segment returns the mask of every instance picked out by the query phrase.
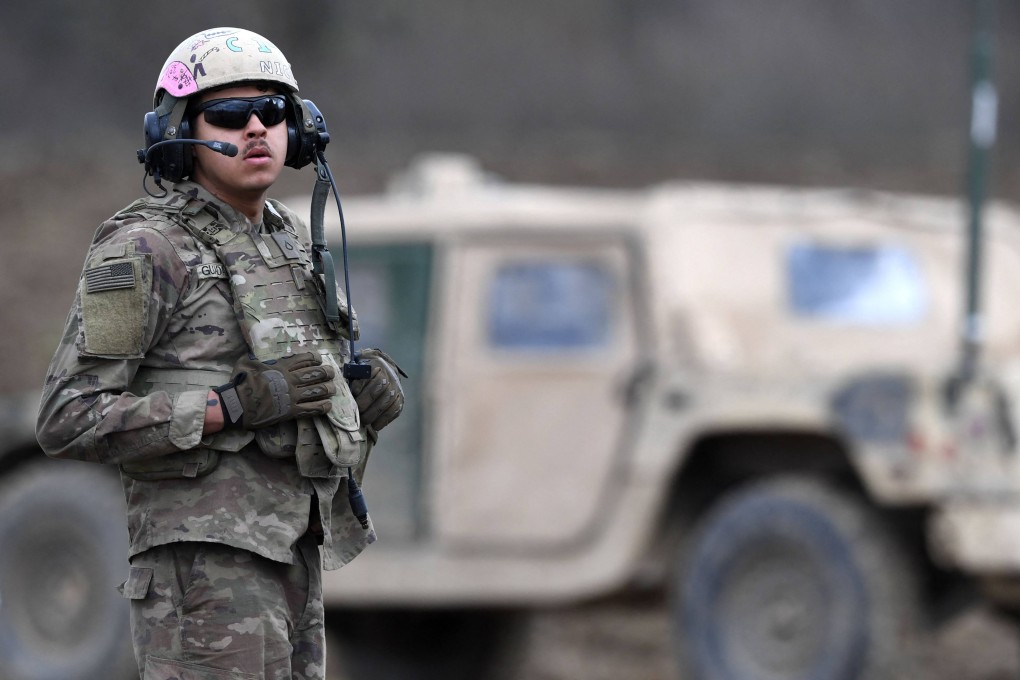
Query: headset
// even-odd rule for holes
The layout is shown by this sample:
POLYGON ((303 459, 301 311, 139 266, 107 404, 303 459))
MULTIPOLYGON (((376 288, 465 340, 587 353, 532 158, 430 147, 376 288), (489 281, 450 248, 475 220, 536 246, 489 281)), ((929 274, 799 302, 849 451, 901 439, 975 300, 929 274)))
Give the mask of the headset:
MULTIPOLYGON (((146 113, 143 120, 144 148, 137 151, 138 161, 146 166, 144 180, 152 176, 156 185, 166 193, 161 180, 176 182, 191 175, 193 170, 192 153, 184 146, 201 145, 228 156, 235 156, 238 152, 236 145, 223 142, 192 139, 191 119, 187 114, 188 99, 165 96, 156 110, 146 113)), ((324 150, 329 141, 323 116, 313 102, 293 94, 287 94, 286 122, 288 142, 285 163, 287 167, 301 168, 316 160, 316 156, 324 150)), ((156 196, 148 188, 142 181, 147 193, 156 196)))

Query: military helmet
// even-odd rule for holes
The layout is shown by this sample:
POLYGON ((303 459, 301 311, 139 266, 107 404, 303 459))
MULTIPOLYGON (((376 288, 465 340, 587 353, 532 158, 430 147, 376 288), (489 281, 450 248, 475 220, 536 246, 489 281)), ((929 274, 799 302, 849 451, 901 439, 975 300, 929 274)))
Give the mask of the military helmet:
POLYGON ((238 28, 222 27, 199 32, 180 43, 172 52, 161 69, 154 94, 154 107, 158 107, 166 94, 181 99, 214 88, 236 83, 260 81, 278 84, 287 92, 298 92, 298 85, 286 57, 272 42, 253 32, 238 28))
POLYGON ((321 115, 311 102, 302 99, 298 93, 298 84, 284 54, 268 39, 245 29, 222 27, 199 32, 180 43, 172 52, 161 69, 153 98, 153 111, 145 115, 143 126, 145 146, 138 154, 139 160, 145 163, 147 173, 157 177, 177 181, 192 174, 192 152, 181 144, 150 150, 159 142, 191 139, 192 133, 188 112, 189 102, 193 96, 204 91, 229 85, 250 82, 268 83, 279 87, 288 98, 287 126, 288 144, 285 164, 290 167, 300 168, 310 163, 317 151, 323 148, 329 139, 321 115))

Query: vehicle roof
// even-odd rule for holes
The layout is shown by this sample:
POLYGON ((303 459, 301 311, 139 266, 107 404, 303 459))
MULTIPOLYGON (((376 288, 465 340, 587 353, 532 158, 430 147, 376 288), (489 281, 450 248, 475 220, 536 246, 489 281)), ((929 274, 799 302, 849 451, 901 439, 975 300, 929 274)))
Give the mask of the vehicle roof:
MULTIPOLYGON (((686 222, 701 219, 753 225, 774 221, 836 235, 841 232, 848 236, 878 229, 960 233, 965 223, 965 207, 959 199, 848 188, 818 188, 684 181, 670 181, 643 188, 619 189, 509 183, 482 171, 472 158, 456 154, 426 154, 392 179, 384 193, 341 197, 350 240, 363 240, 426 231, 431 235, 484 232, 500 227, 530 228, 671 230, 676 227, 678 218, 686 222)), ((988 212, 991 229, 1020 229, 1018 213, 1008 206, 993 205, 988 212)), ((324 225, 330 238, 339 236, 340 221, 331 201, 327 207, 324 225)), ((284 201, 300 215, 308 215, 311 196, 304 195, 284 201)))
MULTIPOLYGON (((392 236, 427 235, 431 238, 463 232, 484 232, 499 227, 535 229, 562 228, 593 229, 633 224, 646 198, 647 190, 600 189, 510 184, 482 172, 471 158, 453 155, 431 155, 417 161, 407 170, 393 178, 385 194, 341 197, 350 240, 357 241, 384 239, 392 236)), ((339 239, 340 221, 332 201, 326 208, 325 227, 330 240, 339 239)), ((284 202, 300 215, 307 215, 310 208, 310 196, 301 196, 284 202)))
MULTIPOLYGON (((961 199, 853 189, 806 188, 676 181, 638 189, 596 189, 503 183, 483 173, 471 159, 448 155, 423 159, 395 178, 386 194, 346 198, 344 205, 351 243, 417 240, 445 241, 485 234, 515 235, 548 233, 633 234, 647 260, 648 305, 666 354, 693 356, 716 371, 755 372, 783 371, 792 361, 822 373, 852 369, 863 360, 877 358, 896 364, 936 369, 954 361, 960 341, 967 210, 961 199), (920 322, 900 327, 849 327, 806 322, 791 315, 783 262, 789 245, 805 239, 830 246, 900 245, 916 253, 929 287, 927 311, 920 322)), ((1020 356, 1020 311, 1014 303, 1020 292, 1020 214, 1010 206, 995 204, 987 209, 983 308, 987 312, 986 335, 989 354, 1020 356)), ((326 209, 326 229, 332 243, 340 238, 336 210, 326 209)), ((300 214, 308 214, 308 198, 288 203, 300 214)))

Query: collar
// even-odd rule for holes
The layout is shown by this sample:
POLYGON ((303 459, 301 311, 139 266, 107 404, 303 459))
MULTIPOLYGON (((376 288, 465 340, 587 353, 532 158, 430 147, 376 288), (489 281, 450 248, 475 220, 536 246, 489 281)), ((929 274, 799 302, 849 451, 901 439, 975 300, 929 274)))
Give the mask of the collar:
MULTIPOLYGON (((212 212, 234 233, 242 233, 254 230, 252 222, 244 215, 228 204, 220 200, 202 186, 190 180, 185 180, 173 184, 173 191, 188 203, 181 212, 196 212, 206 209, 212 212)), ((266 214, 265 207, 262 214, 266 214)))

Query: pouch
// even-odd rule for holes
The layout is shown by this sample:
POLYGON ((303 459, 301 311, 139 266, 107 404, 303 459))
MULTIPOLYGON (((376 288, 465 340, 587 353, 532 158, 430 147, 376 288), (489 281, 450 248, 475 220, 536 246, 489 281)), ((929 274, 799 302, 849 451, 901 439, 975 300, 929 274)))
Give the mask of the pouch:
POLYGON ((331 355, 324 355, 322 360, 331 362, 336 371, 335 379, 336 393, 331 399, 332 408, 325 416, 315 418, 314 423, 328 459, 335 465, 342 468, 358 467, 367 448, 366 438, 361 431, 360 414, 355 400, 343 375, 342 369, 331 355))
POLYGON ((140 481, 156 481, 169 479, 190 478, 196 478, 204 476, 213 471, 218 464, 220 453, 216 450, 200 448, 170 454, 163 456, 120 464, 121 471, 127 476, 140 481))
POLYGON ((131 478, 142 481, 156 481, 170 479, 202 477, 212 472, 218 465, 221 452, 237 453, 254 439, 254 434, 248 431, 234 430, 224 430, 202 440, 203 447, 136 461, 125 462, 120 465, 122 472, 131 478))
POLYGON ((146 598, 153 578, 153 569, 150 567, 138 567, 132 566, 130 569, 128 579, 118 587, 118 590, 125 599, 136 600, 142 600, 146 598))

